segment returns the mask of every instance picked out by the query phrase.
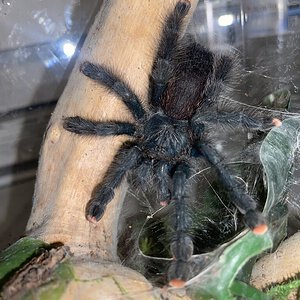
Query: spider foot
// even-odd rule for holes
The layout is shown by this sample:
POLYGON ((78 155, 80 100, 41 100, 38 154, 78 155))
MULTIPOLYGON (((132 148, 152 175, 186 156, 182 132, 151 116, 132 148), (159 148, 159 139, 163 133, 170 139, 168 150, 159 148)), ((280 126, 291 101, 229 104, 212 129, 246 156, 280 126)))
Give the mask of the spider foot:
POLYGON ((257 235, 261 235, 265 234, 268 230, 268 227, 264 218, 260 212, 253 210, 251 210, 247 212, 244 217, 244 220, 247 226, 251 229, 253 233, 257 235))
POLYGON ((170 280, 169 283, 170 286, 176 288, 183 288, 185 284, 186 281, 179 279, 172 279, 174 280, 170 280))
POLYGON ((114 196, 114 191, 111 187, 102 186, 94 195, 94 196, 88 203, 86 207, 86 217, 90 222, 95 223, 99 221, 102 217, 105 211, 107 205, 111 200, 114 196))
POLYGON ((188 236, 181 236, 174 240, 171 244, 171 252, 174 258, 169 268, 168 273, 169 285, 176 288, 182 288, 185 284, 185 282, 189 279, 191 272, 191 267, 189 262, 191 257, 193 253, 193 248, 194 250, 192 238, 188 236))
POLYGON ((179 2, 177 7, 175 8, 178 10, 179 14, 184 16, 185 15, 187 14, 191 6, 191 4, 189 0, 183 0, 179 2))
POLYGON ((170 204, 170 200, 162 200, 159 202, 162 207, 165 207, 169 205, 170 204))
POLYGON ((63 120, 63 128, 70 132, 76 133, 78 134, 82 134, 86 131, 87 123, 85 120, 80 117, 76 116, 77 117, 68 117, 63 120))
POLYGON ((171 264, 169 268, 168 273, 169 284, 171 287, 178 288, 183 288, 185 284, 188 279, 191 272, 189 265, 187 261, 179 260, 174 259, 171 264))
POLYGON ((86 216, 87 220, 94 224, 98 222, 102 217, 105 211, 105 207, 102 205, 96 202, 92 201, 90 201, 86 208, 86 216))
POLYGON ((282 125, 282 121, 281 120, 277 118, 273 118, 272 120, 272 124, 276 127, 280 127, 282 125))

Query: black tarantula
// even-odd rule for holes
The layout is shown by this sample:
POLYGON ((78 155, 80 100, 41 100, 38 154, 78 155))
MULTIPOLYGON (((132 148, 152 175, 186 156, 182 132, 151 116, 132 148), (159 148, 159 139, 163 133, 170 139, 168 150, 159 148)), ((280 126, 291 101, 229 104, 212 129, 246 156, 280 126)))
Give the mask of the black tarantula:
POLYGON ((219 112, 216 105, 234 68, 234 59, 229 55, 217 55, 204 47, 187 34, 181 37, 183 21, 190 8, 190 1, 180 0, 166 19, 149 81, 149 111, 145 110, 140 100, 129 85, 105 66, 84 62, 80 69, 83 74, 115 93, 125 104, 135 119, 135 124, 115 121, 101 122, 84 119, 78 116, 65 118, 63 125, 66 130, 81 135, 97 135, 101 136, 126 135, 135 138, 123 144, 114 158, 101 183, 94 193, 86 208, 87 219, 92 222, 98 222, 103 215, 106 207, 114 196, 114 190, 119 187, 127 172, 132 170, 147 182, 147 174, 152 174, 155 179, 157 193, 161 203, 168 203, 174 200, 175 210, 174 234, 171 244, 173 259, 168 274, 170 285, 178 287, 183 285, 189 275, 188 262, 193 253, 193 241, 188 231, 189 221, 186 211, 186 203, 187 196, 186 183, 189 178, 191 167, 201 158, 213 166, 228 192, 232 201, 244 216, 245 224, 256 234, 264 234, 268 228, 262 214, 258 211, 256 202, 246 191, 239 180, 235 178, 207 137, 209 130, 209 124, 218 124, 241 127, 253 130, 261 129, 271 124, 272 120, 262 121, 240 112, 219 112))

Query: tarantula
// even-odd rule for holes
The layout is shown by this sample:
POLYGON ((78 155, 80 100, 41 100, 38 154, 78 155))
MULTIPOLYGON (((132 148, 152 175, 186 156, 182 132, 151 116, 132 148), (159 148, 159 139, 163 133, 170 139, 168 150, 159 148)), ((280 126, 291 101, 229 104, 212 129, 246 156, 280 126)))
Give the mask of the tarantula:
POLYGON ((232 201, 244 216, 244 222, 256 234, 264 234, 268 228, 264 218, 257 208, 256 202, 249 194, 224 163, 221 157, 207 137, 210 129, 210 123, 240 127, 253 130, 260 130, 273 123, 271 119, 263 121, 241 112, 236 111, 232 112, 220 111, 215 107, 225 89, 227 81, 231 78, 236 60, 230 55, 217 55, 197 42, 189 35, 181 35, 184 19, 190 8, 190 1, 182 0, 175 5, 174 9, 168 16, 163 27, 162 34, 149 78, 149 112, 142 106, 141 101, 130 86, 106 66, 85 62, 79 67, 83 74, 116 94, 125 104, 135 119, 135 123, 130 123, 114 121, 102 122, 84 119, 79 116, 64 118, 63 125, 66 130, 81 135, 96 135, 100 136, 127 135, 133 138, 122 145, 108 169, 103 180, 93 194, 86 208, 87 219, 92 222, 97 222, 103 216, 106 206, 113 199, 115 189, 119 186, 127 173, 131 170, 146 182, 148 173, 155 178, 155 186, 160 202, 165 205, 173 200, 175 207, 174 235, 170 245, 173 258, 168 274, 170 286, 182 286, 189 276, 188 262, 193 253, 193 241, 188 231, 189 221, 186 211, 187 191, 186 187, 192 165, 196 164, 201 158, 207 161, 216 171, 228 192, 232 201))

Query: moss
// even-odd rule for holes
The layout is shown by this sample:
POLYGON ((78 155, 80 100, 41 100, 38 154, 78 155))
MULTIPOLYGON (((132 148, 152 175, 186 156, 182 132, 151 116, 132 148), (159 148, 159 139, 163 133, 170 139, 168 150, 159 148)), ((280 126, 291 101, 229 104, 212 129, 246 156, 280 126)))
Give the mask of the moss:
POLYGON ((13 271, 18 269, 28 261, 34 256, 35 256, 39 253, 41 249, 49 246, 40 240, 28 237, 24 237, 19 240, 15 243, 0 253, 0 287, 4 283, 9 275, 13 273, 13 271))
POLYGON ((289 294, 295 290, 299 290, 300 288, 300 279, 290 280, 289 282, 274 286, 275 287, 270 288, 267 294, 273 297, 274 299, 279 300, 286 300, 289 294))
POLYGON ((29 291, 22 297, 22 300, 31 300, 35 299, 44 300, 59 300, 63 295, 67 287, 69 282, 75 278, 74 275, 73 269, 69 262, 65 260, 65 262, 59 264, 55 270, 52 277, 51 281, 39 287, 29 291))

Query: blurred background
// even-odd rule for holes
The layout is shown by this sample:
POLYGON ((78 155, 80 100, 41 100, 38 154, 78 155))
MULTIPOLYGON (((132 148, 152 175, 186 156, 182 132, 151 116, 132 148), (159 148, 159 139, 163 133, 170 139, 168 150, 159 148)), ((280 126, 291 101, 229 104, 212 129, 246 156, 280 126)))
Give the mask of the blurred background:
MULTIPOLYGON (((63 90, 86 35, 95 15, 100 9, 102 1, 94 0, 85 1, 75 0, 26 0, 22 1, 12 0, 0 0, 0 62, 1 66, 0 81, 0 250, 6 247, 22 236, 30 213, 40 146, 50 116, 63 90)), ((289 112, 300 112, 300 99, 299 95, 300 79, 300 0, 266 0, 262 1, 252 0, 212 1, 200 1, 189 28, 203 40, 212 47, 229 44, 238 50, 247 78, 239 88, 238 100, 253 105, 264 105, 263 98, 277 91, 286 91, 289 96, 289 112)), ((296 202, 294 209, 298 209, 296 202)))
POLYGON ((23 233, 30 213, 40 146, 42 141, 43 134, 51 114, 54 109, 58 99, 63 90, 90 25, 95 15, 100 9, 101 1, 97 0, 82 1, 78 0, 57 0, 51 1, 43 0, 39 1, 31 0, 22 1, 12 0, 2 0, 0 4, 0 63, 1 67, 0 80, 0 249, 6 248, 10 244, 18 239, 23 233))

